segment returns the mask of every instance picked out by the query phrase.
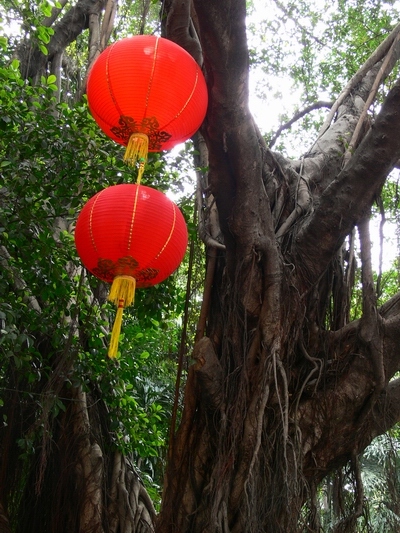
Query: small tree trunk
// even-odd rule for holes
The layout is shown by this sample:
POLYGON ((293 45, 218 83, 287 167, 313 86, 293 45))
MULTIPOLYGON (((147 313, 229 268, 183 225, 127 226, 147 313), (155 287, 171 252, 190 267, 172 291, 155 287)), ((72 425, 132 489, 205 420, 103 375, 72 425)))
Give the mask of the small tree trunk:
POLYGON ((80 495, 82 503, 79 522, 79 529, 80 533, 103 533, 102 516, 102 507, 103 461, 103 455, 98 443, 92 443, 90 437, 91 429, 87 407, 86 395, 79 386, 74 396, 73 409, 74 430, 75 438, 80 442, 78 454, 78 460, 76 468, 78 477, 82 479, 84 489, 80 495))

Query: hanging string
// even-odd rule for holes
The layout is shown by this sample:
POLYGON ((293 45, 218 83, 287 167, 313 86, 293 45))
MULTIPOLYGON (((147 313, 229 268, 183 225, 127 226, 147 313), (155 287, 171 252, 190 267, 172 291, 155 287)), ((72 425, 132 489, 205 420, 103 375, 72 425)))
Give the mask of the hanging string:
POLYGON ((162 26, 164 14, 165 2, 165 0, 162 0, 162 3, 160 11, 160 18, 159 31, 161 35, 162 33, 162 26))
POLYGON ((137 163, 139 164, 137 182, 139 185, 141 180, 144 170, 148 155, 149 140, 147 135, 143 133, 136 132, 131 135, 128 142, 124 156, 124 161, 128 166, 133 166, 137 163))
MULTIPOLYGON (((115 277, 112 284, 108 298, 111 301, 117 306, 117 310, 113 326, 108 352, 109 358, 116 358, 118 354, 119 337, 121 332, 123 313, 124 308, 127 307, 133 303, 136 287, 136 279, 131 276, 121 275, 115 277)), ((135 133, 130 136, 125 152, 124 161, 130 166, 134 166, 138 162, 138 168, 137 185, 140 185, 141 179, 144 172, 146 161, 147 161, 149 140, 147 135, 143 133, 135 133)))

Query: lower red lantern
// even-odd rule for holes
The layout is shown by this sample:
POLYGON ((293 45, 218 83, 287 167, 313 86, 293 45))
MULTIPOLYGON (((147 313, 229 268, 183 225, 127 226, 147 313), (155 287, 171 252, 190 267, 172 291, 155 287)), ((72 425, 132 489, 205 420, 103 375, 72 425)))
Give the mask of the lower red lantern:
POLYGON ((158 284, 175 271, 183 259, 187 247, 188 237, 185 221, 178 207, 161 192, 146 186, 135 184, 123 184, 109 187, 99 192, 86 203, 77 220, 75 232, 75 242, 78 253, 85 267, 94 275, 104 281, 112 283, 109 299, 117 305, 117 314, 113 329, 108 353, 109 357, 116 357, 118 350, 118 341, 122 320, 123 308, 133 303, 136 287, 143 288, 158 284))

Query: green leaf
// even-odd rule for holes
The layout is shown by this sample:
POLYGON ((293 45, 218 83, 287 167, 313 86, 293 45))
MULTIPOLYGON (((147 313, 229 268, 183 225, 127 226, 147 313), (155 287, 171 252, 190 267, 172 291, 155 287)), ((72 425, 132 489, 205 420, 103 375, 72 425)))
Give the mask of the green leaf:
POLYGON ((50 17, 52 13, 52 9, 50 5, 46 3, 47 4, 42 4, 40 7, 42 12, 45 17, 50 17))
POLYGON ((4 51, 5 50, 6 50, 8 45, 8 41, 7 37, 1 36, 0 37, 0 47, 2 47, 4 51))
POLYGON ((38 29, 38 37, 43 43, 48 44, 50 41, 50 34, 49 29, 43 26, 40 26, 38 29))

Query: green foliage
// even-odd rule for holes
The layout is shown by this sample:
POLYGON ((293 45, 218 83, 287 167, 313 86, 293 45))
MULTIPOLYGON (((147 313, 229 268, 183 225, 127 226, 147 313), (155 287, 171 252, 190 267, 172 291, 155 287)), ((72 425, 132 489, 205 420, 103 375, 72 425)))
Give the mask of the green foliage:
MULTIPOLYGON (((395 533, 399 530, 400 520, 400 492, 399 429, 396 425, 391 431, 374 439, 372 443, 368 446, 360 458, 360 463, 362 471, 361 477, 363 486, 365 511, 357 521, 356 532, 395 533)), ((336 475, 328 478, 321 484, 319 495, 321 511, 321 524, 324 532, 334 531, 334 527, 353 505, 355 489, 355 482, 352 471, 348 469, 344 469, 336 475)))
MULTIPOLYGON (((108 407, 110 418, 111 443, 127 454, 133 455, 155 496, 160 482, 172 405, 181 319, 185 296, 185 281, 179 273, 161 284, 148 290, 138 291, 134 308, 127 311, 120 344, 121 356, 116 362, 107 358, 108 331, 115 314, 115 308, 105 301, 103 284, 82 269, 74 247, 73 228, 78 212, 86 200, 103 187, 116 183, 136 181, 136 174, 122 162, 123 148, 105 137, 90 116, 85 101, 70 108, 66 103, 57 104, 53 97, 54 76, 43 77, 39 86, 33 87, 20 78, 17 60, 6 63, 7 56, 0 65, 0 263, 0 363, 0 416, 6 426, 10 415, 7 408, 12 390, 19 389, 21 401, 33 406, 26 425, 22 424, 17 440, 20 458, 27 464, 43 438, 43 414, 48 410, 52 421, 67 409, 62 398, 56 395, 48 404, 41 392, 53 382, 55 365, 60 361, 75 361, 67 376, 58 376, 67 388, 83 386, 85 391, 97 394, 108 407)), ((161 156, 157 154, 149 157, 144 182, 166 191, 172 175, 161 156)))
POLYGON ((365 451, 362 458, 364 488, 369 514, 369 523, 371 528, 374 533, 394 533, 398 531, 400 526, 400 469, 399 450, 398 429, 396 426, 392 431, 387 434, 377 437, 365 451))
MULTIPOLYGON (((76 367, 78 375, 83 375, 101 391, 101 396, 106 403, 110 419, 110 432, 114 445, 124 453, 134 458, 148 487, 153 489, 153 497, 160 490, 173 398, 179 329, 177 319, 165 318, 161 323, 148 316, 150 324, 145 326, 131 314, 125 317, 123 332, 120 342, 121 357, 115 361, 108 359, 105 354, 104 345, 105 336, 94 331, 88 343, 88 351, 80 355, 76 367)), ((159 501, 159 493, 155 501, 159 501)))
POLYGON ((160 33, 160 24, 159 20, 160 8, 160 2, 157 0, 145 0, 142 2, 137 2, 134 0, 127 0, 120 5, 118 20, 115 30, 115 34, 120 38, 124 36, 142 34, 151 34, 156 32, 160 33))
POLYGON ((358 70, 360 66, 375 50, 392 29, 399 13, 393 5, 385 4, 379 0, 358 0, 346 1, 340 0, 327 25, 324 37, 333 44, 325 60, 321 63, 322 87, 328 90, 332 95, 338 93, 346 82, 358 70))
MULTIPOLYGON (((399 17, 398 7, 392 2, 383 2, 379 0, 359 0, 331 2, 290 2, 276 0, 263 10, 264 18, 260 20, 261 5, 253 18, 249 16, 249 30, 250 56, 253 78, 256 82, 256 93, 260 99, 259 106, 267 105, 270 113, 259 125, 269 139, 280 123, 285 123, 299 111, 318 101, 333 101, 347 82, 395 26, 399 17), (277 102, 280 114, 273 112, 273 102, 277 102)), ((286 153, 298 154, 309 147, 327 111, 314 111, 292 126, 290 132, 285 131, 279 140, 280 144, 273 148, 286 153)), ((394 70, 387 86, 398 76, 394 70)))

